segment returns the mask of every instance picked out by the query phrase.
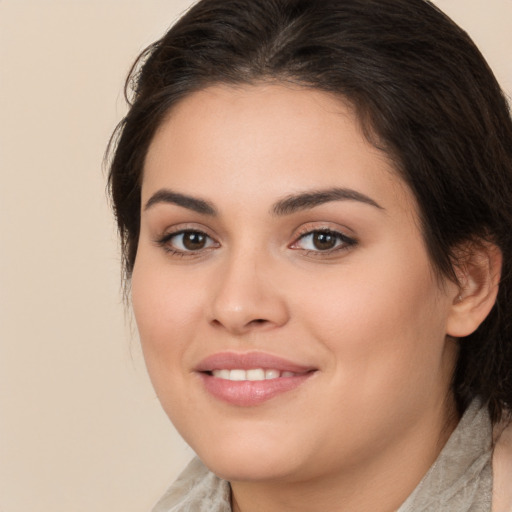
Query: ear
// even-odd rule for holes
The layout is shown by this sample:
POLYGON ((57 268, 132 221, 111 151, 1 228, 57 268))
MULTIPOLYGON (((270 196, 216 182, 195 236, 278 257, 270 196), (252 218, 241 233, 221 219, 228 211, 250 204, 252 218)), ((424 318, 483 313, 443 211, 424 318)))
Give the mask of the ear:
POLYGON ((496 301, 501 274, 502 262, 502 252, 496 245, 485 242, 467 244, 458 252, 460 257, 455 264, 455 270, 459 281, 458 294, 454 297, 447 321, 447 334, 453 337, 463 337, 473 333, 486 318, 496 301))

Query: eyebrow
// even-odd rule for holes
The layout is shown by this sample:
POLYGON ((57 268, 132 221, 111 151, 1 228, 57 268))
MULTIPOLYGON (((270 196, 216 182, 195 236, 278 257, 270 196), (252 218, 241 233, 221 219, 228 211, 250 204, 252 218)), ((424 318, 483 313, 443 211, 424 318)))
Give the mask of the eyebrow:
MULTIPOLYGON (((326 203, 334 201, 357 201, 374 207, 381 210, 385 209, 368 196, 352 189, 346 188, 331 188, 323 190, 305 192, 288 196, 274 204, 271 210, 274 215, 281 216, 285 216, 300 211, 313 208, 326 203)), ((191 210, 200 214, 212 216, 216 216, 218 212, 212 203, 206 200, 194 197, 166 189, 161 189, 149 198, 144 207, 145 211, 157 204, 173 204, 191 210)))
POLYGON ((279 201, 273 206, 272 211, 275 215, 282 216, 288 215, 300 211, 312 208, 333 201, 357 201, 374 207, 381 210, 385 210, 381 205, 368 196, 352 189, 346 188, 331 188, 327 189, 291 195, 279 201))
POLYGON ((153 206, 160 203, 169 204, 173 204, 196 212, 200 214, 215 216, 217 215, 217 211, 213 205, 213 204, 205 200, 172 191, 168 189, 161 189, 151 196, 144 207, 145 212, 153 206))

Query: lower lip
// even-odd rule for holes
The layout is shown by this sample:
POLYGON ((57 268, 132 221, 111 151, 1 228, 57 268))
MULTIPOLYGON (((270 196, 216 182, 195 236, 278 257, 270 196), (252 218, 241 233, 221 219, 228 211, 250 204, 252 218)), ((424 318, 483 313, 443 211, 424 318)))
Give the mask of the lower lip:
POLYGON ((205 388, 211 395, 220 400, 236 406, 247 407, 255 406, 263 403, 279 395, 295 389, 302 384, 312 376, 314 372, 310 372, 290 377, 282 377, 259 381, 232 381, 215 377, 209 374, 203 373, 200 374, 205 388))

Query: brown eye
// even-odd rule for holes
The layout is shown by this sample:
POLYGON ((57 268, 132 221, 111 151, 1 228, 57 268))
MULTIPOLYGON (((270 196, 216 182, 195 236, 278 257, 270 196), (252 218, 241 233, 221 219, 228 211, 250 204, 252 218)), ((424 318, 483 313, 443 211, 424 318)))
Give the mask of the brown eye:
POLYGON ((206 245, 208 237, 203 233, 199 232, 190 231, 182 234, 182 243, 185 249, 192 251, 196 251, 204 248, 206 245))
POLYGON ((167 234, 157 242, 169 252, 184 255, 188 253, 195 253, 215 247, 218 247, 218 243, 205 233, 200 231, 190 230, 183 230, 183 231, 167 234))
POLYGON ((347 236, 340 232, 326 229, 320 229, 318 230, 313 230, 301 236, 292 246, 293 249, 302 249, 311 253, 330 253, 342 249, 346 249, 357 244, 356 240, 347 236))
POLYGON ((333 233, 327 232, 323 232, 319 231, 312 234, 312 243, 316 249, 322 251, 331 249, 335 247, 338 241, 338 237, 333 233))

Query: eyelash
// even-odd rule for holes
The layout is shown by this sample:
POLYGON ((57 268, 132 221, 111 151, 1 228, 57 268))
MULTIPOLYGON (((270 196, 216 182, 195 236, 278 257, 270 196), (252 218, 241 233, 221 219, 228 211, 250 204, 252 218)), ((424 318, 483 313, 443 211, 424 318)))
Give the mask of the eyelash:
MULTIPOLYGON (((320 257, 347 250, 359 243, 356 239, 349 237, 343 233, 329 228, 310 229, 305 228, 295 241, 288 247, 295 250, 302 250, 307 256, 320 257), (324 250, 320 249, 307 249, 299 247, 300 242, 316 235, 321 234, 335 238, 335 246, 324 250)), ((156 243, 168 253, 174 256, 185 257, 193 257, 220 246, 212 237, 203 231, 195 229, 183 229, 175 232, 167 233, 155 241, 156 243), (172 240, 187 234, 205 237, 207 246, 194 250, 180 249, 172 246, 172 240)))
POLYGON ((174 232, 168 233, 156 240, 156 243, 164 249, 168 253, 174 256, 185 257, 189 257, 196 256, 219 245, 213 238, 203 231, 196 229, 184 229, 174 232), (193 235, 197 235, 201 237, 204 237, 209 241, 205 242, 211 244, 207 247, 200 248, 197 250, 178 249, 172 246, 172 241, 178 237, 186 234, 193 235))
POLYGON ((324 235, 332 237, 335 239, 335 246, 324 250, 318 249, 303 249, 308 256, 319 257, 330 255, 341 251, 345 251, 357 245, 358 241, 354 238, 350 237, 339 231, 328 228, 321 228, 313 229, 305 228, 303 232, 290 247, 293 249, 301 249, 298 245, 301 241, 305 240, 309 237, 313 237, 316 235, 324 235))

